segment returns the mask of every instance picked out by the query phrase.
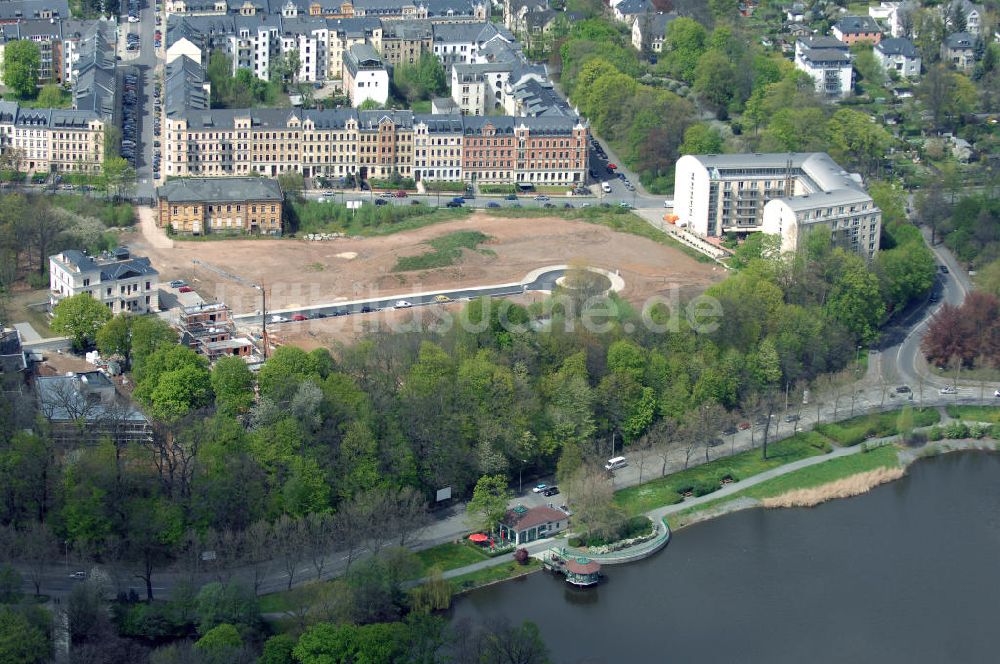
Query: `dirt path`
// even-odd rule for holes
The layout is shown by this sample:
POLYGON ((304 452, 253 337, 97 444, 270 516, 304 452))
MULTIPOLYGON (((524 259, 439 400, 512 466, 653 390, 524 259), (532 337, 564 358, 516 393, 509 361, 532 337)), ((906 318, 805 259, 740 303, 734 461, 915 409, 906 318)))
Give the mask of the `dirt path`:
POLYGON ((139 225, 143 240, 143 243, 147 246, 163 250, 168 250, 173 248, 175 244, 173 240, 166 236, 165 232, 161 229, 157 228, 154 211, 149 206, 141 206, 137 208, 137 213, 139 220, 139 225))

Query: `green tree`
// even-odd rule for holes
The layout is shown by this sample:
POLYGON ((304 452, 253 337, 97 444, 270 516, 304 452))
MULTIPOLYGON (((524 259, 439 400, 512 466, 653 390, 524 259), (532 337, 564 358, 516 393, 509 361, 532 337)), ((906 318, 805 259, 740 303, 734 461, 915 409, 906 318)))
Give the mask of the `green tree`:
POLYGON ((262 654, 256 664, 295 664, 293 657, 293 651, 296 645, 296 639, 287 634, 280 634, 270 638, 265 642, 262 654))
POLYGON ((444 67, 439 58, 432 53, 424 52, 415 64, 402 63, 393 69, 393 83, 403 98, 410 102, 429 99, 445 90, 447 86, 447 77, 444 67))
POLYGON ((219 359, 212 368, 210 376, 211 386, 215 396, 216 407, 220 412, 231 415, 240 415, 248 412, 255 400, 254 389, 254 376, 242 359, 237 357, 225 357, 219 359))
POLYGON ((309 628, 300 638, 293 652, 296 661, 302 664, 359 664, 363 662, 392 662, 405 661, 408 650, 409 630, 404 623, 395 622, 366 625, 335 625, 328 623, 322 623, 309 628))
POLYGON ((664 49, 670 69, 678 78, 688 82, 693 82, 696 68, 700 58, 706 47, 707 33, 704 27, 693 19, 685 17, 680 17, 668 23, 665 39, 664 49))
POLYGON ((217 582, 207 584, 199 590, 194 601, 194 610, 198 634, 206 635, 217 626, 227 624, 243 629, 254 630, 258 628, 260 623, 260 612, 257 598, 253 591, 239 583, 234 581, 225 584, 217 582))
POLYGON ((507 479, 501 475, 487 475, 480 478, 476 484, 473 494, 467 505, 467 512, 473 528, 489 532, 493 531, 506 514, 508 504, 514 495, 508 487, 507 479))
POLYGON ((5 563, 0 566, 0 604, 16 604, 20 601, 23 594, 21 590, 23 582, 23 578, 14 567, 5 563))
POLYGON ((176 422, 188 414, 191 410, 204 407, 212 402, 212 391, 209 373, 202 367, 190 365, 162 374, 156 386, 149 394, 150 413, 157 419, 166 422, 176 422))
POLYGON ((3 78, 5 86, 9 88, 21 99, 27 99, 34 98, 37 93, 38 77, 40 65, 40 50, 38 44, 29 40, 15 40, 7 44, 4 50, 3 67, 3 78))
POLYGON ((882 300, 877 276, 868 270, 858 258, 851 261, 843 273, 835 283, 826 308, 829 316, 843 325, 865 343, 871 342, 877 334, 878 327, 885 313, 885 306, 882 300))
POLYGON ((51 645, 47 632, 39 625, 28 619, 25 612, 6 607, 0 607, 0 662, 7 662, 21 664, 43 664, 49 661, 51 645))
POLYGON ((534 622, 526 621, 518 626, 503 625, 485 632, 479 640, 481 664, 549 664, 548 651, 541 636, 539 628, 534 622))
POLYGON ((105 160, 102 166, 102 178, 107 194, 117 199, 126 197, 135 184, 136 176, 135 170, 129 162, 121 157, 116 157, 105 160))
POLYGON ((151 315, 135 316, 128 319, 130 323, 130 347, 129 364, 134 367, 140 366, 152 353, 162 347, 172 347, 177 343, 178 337, 177 333, 168 322, 158 316, 150 314, 151 315))
POLYGON ((228 623, 224 623, 214 627, 203 635, 195 644, 195 648, 215 658, 238 649, 242 646, 242 640, 236 627, 228 623))
POLYGON ((51 83, 43 86, 39 92, 37 98, 37 103, 39 107, 48 108, 62 108, 66 105, 63 97, 62 90, 58 84, 51 83))
POLYGON ((112 313, 107 307, 87 293, 82 293, 62 299, 53 310, 53 317, 50 328, 57 333, 71 337, 74 348, 81 350, 87 347, 92 343, 101 327, 112 318, 112 313))
POLYGON ((874 173, 880 161, 888 151, 892 138, 884 128, 873 122, 867 114, 851 109, 840 109, 828 120, 827 131, 832 155, 839 162, 853 162, 859 165, 865 173, 874 173))
POLYGON ((372 98, 367 98, 357 107, 359 111, 379 110, 379 109, 383 108, 383 105, 374 99, 372 98))
POLYGON ((715 154, 723 152, 724 141, 718 130, 706 123, 696 123, 687 128, 684 133, 684 141, 681 145, 679 151, 681 155, 715 154))
POLYGON ((851 46, 854 62, 854 67, 860 74, 867 86, 868 93, 877 96, 887 80, 886 73, 880 62, 875 57, 873 51, 873 45, 867 42, 859 42, 851 46))
POLYGON ((701 55, 695 68, 693 85, 696 93, 710 105, 719 111, 724 111, 734 99, 737 89, 737 72, 730 59, 725 53, 715 49, 711 49, 701 55))
POLYGON ((104 323, 95 336, 95 345, 103 357, 108 358, 117 355, 127 359, 130 353, 131 339, 131 324, 129 320, 130 316, 127 312, 122 312, 104 323))

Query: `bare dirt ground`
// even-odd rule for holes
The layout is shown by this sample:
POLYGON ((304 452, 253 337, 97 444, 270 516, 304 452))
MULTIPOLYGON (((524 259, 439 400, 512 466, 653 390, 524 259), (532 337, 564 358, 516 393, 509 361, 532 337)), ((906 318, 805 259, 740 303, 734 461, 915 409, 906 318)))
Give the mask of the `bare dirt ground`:
MULTIPOLYGON (((159 271, 161 284, 177 278, 187 280, 204 299, 226 301, 236 314, 260 310, 260 293, 203 265, 208 264, 248 282, 263 283, 268 291, 268 310, 274 310, 382 296, 520 281, 531 270, 549 265, 579 262, 613 271, 618 270, 625 281, 624 299, 637 304, 654 295, 690 297, 725 277, 722 268, 694 260, 674 248, 599 225, 556 218, 501 219, 481 212, 463 220, 437 224, 413 231, 378 237, 311 242, 299 239, 260 240, 174 241, 169 249, 160 230, 149 223, 142 224, 142 231, 130 237, 133 253, 148 256, 159 271), (424 253, 430 249, 424 242, 460 230, 478 230, 492 238, 479 247, 487 252, 467 251, 455 265, 431 270, 400 273, 391 271, 399 257, 424 253)), ((359 327, 357 322, 333 319, 309 323, 313 333, 300 340, 304 346, 313 337, 315 345, 325 345, 327 333, 343 339, 343 329, 359 327)))

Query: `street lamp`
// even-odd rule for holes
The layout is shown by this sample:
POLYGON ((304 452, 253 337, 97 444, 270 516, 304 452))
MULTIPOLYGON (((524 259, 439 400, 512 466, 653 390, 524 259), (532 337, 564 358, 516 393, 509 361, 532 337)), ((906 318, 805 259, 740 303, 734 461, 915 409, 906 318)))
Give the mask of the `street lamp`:
POLYGON ((859 344, 857 347, 856 364, 856 371, 860 372, 860 356, 862 347, 863 346, 859 344))

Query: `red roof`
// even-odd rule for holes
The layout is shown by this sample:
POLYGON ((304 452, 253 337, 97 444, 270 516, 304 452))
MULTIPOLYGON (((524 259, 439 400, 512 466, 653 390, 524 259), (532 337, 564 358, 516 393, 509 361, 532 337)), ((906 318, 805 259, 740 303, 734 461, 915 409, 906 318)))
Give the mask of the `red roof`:
POLYGON ((520 512, 514 510, 508 511, 504 520, 504 524, 517 530, 523 530, 543 524, 565 520, 567 516, 564 512, 545 506, 539 506, 520 512))
POLYGON ((587 575, 594 574, 600 571, 600 564, 587 558, 569 558, 566 562, 566 568, 568 572, 580 575, 587 575))

